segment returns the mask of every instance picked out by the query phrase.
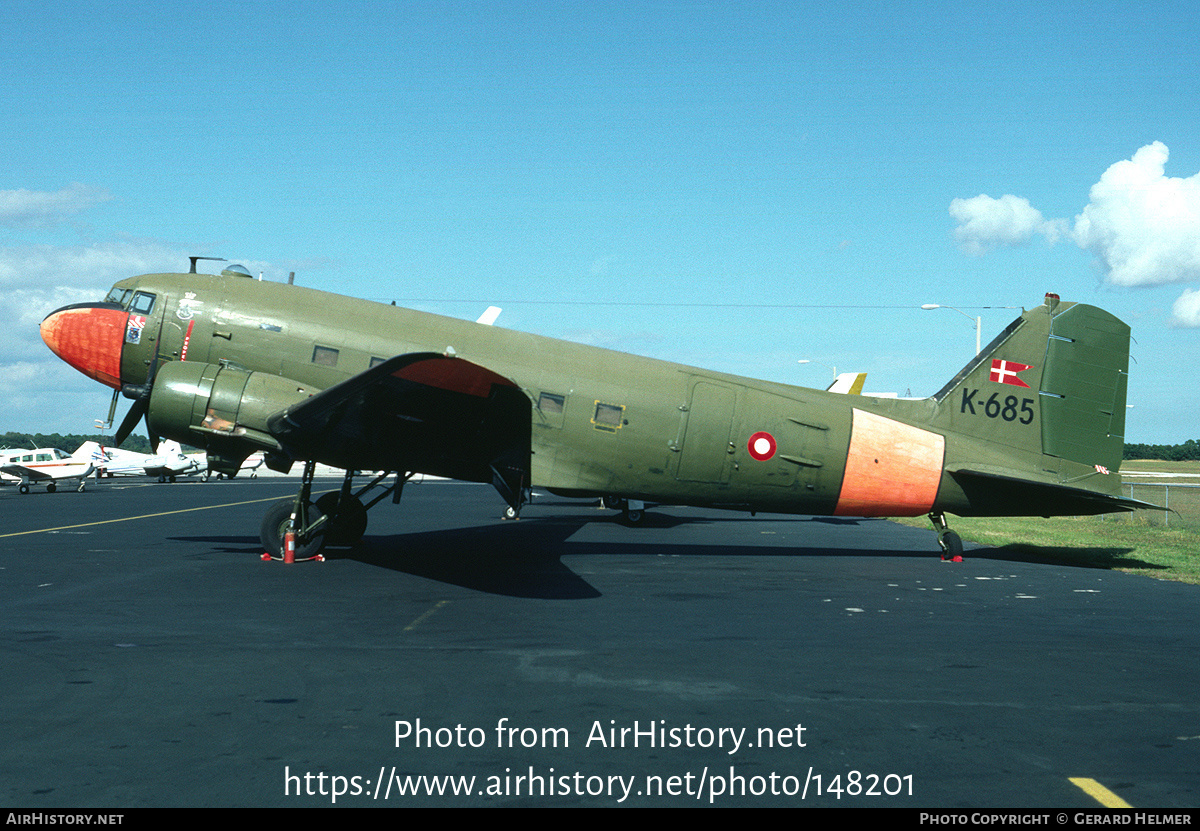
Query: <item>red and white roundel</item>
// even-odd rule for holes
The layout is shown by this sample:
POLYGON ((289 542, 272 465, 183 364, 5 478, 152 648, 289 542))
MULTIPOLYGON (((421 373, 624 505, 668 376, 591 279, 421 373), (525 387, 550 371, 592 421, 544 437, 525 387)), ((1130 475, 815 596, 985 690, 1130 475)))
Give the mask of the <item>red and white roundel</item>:
POLYGON ((773 436, 767 432, 760 431, 753 434, 749 439, 747 446, 748 451, 754 460, 765 461, 773 457, 776 451, 776 442, 773 436))

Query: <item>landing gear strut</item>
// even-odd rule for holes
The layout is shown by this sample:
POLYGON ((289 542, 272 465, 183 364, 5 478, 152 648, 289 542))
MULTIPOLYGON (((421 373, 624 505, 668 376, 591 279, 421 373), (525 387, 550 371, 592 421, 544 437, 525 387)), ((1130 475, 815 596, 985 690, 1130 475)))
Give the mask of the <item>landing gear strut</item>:
POLYGON ((929 518, 933 524, 938 535, 938 542, 942 549, 942 561, 962 562, 963 546, 961 538, 958 534, 948 528, 944 513, 929 513, 929 518))
POLYGON ((282 500, 269 509, 261 525, 260 538, 265 550, 264 559, 287 560, 287 535, 292 534, 294 560, 323 559, 320 553, 325 545, 352 546, 360 541, 368 525, 368 510, 390 494, 394 503, 398 503, 404 484, 413 474, 395 472, 396 480, 392 485, 383 487, 382 492, 364 504, 365 494, 379 486, 392 472, 384 472, 355 493, 353 485, 354 471, 346 471, 340 491, 323 494, 314 502, 310 499, 315 462, 305 462, 300 491, 294 499, 282 500))
POLYGON ((260 539, 265 549, 264 559, 281 560, 308 560, 321 558, 320 552, 324 545, 328 522, 327 516, 310 501, 311 488, 315 462, 305 462, 300 491, 295 500, 282 500, 271 507, 264 518, 260 530, 260 539))
POLYGON ((632 526, 640 525, 645 520, 645 503, 640 500, 628 499, 613 495, 606 495, 601 498, 601 505, 606 508, 621 511, 621 521, 625 524, 632 526))

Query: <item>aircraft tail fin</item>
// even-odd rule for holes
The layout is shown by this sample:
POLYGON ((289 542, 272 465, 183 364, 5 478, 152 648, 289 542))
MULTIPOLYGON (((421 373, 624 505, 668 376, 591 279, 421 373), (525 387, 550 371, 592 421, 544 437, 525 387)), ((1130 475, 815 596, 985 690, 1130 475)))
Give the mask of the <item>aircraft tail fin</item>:
MULTIPOLYGON (((1047 294, 1043 305, 1023 313, 933 397, 939 404, 934 424, 995 446, 994 464, 982 466, 997 472, 1035 468, 1042 474, 1053 473, 1060 483, 1117 472, 1123 456, 1130 331, 1124 322, 1095 306, 1060 301, 1057 295, 1047 294)), ((1120 485, 1118 476, 1103 484, 1088 482, 1088 488, 1111 493, 1120 485)))
POLYGON ((102 464, 109 461, 108 456, 104 448, 95 441, 85 441, 71 454, 71 458, 82 461, 90 461, 97 464, 102 464))
POLYGON ((839 374, 832 384, 828 387, 826 391, 830 392, 853 395, 861 395, 867 373, 852 372, 839 374))

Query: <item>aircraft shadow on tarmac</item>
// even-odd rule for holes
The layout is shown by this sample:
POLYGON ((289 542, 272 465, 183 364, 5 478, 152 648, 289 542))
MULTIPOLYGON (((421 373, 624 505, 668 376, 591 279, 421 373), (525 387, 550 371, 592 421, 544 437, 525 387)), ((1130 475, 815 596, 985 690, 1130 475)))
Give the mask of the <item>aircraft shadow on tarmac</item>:
MULTIPOLYGON (((620 524, 619 515, 590 512, 571 516, 526 517, 514 522, 386 535, 368 535, 353 547, 328 547, 324 553, 328 560, 348 560, 487 593, 509 596, 548 599, 591 599, 602 593, 562 562, 564 556, 633 556, 740 557, 818 557, 823 556, 929 558, 939 556, 936 550, 807 547, 791 545, 746 545, 677 543, 636 540, 637 534, 647 529, 666 529, 702 524, 754 522, 750 517, 684 517, 662 513, 648 514, 639 528, 630 528, 628 540, 582 541, 570 538, 589 524, 620 524)), ((1013 545, 968 550, 969 558, 1093 568, 1131 567, 1157 568, 1127 557, 1134 549, 1122 548, 1100 549, 1059 548, 1013 545)), ((222 552, 261 555, 261 546, 255 538, 243 536, 174 537, 173 540, 216 543, 222 552)), ((882 520, 822 517, 791 517, 789 521, 851 525, 882 520)))
POLYGON ((1119 568, 1154 570, 1166 570, 1169 566, 1151 563, 1129 556, 1137 549, 1129 548, 1102 548, 1055 546, 1037 546, 1026 544, 1010 544, 1004 546, 978 549, 969 553, 973 556, 999 561, 1030 563, 1108 570, 1119 568))

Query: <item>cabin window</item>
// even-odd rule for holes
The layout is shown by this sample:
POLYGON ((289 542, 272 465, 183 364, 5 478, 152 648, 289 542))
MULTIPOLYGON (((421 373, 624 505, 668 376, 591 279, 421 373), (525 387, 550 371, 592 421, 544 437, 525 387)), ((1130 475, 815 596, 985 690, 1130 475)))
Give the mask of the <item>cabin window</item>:
POLYGON ((156 295, 144 292, 137 292, 134 296, 131 306, 131 311, 137 314, 144 315, 150 314, 154 307, 156 295))
POLYGON ((335 367, 337 366, 339 351, 333 348, 318 345, 314 347, 312 363, 322 366, 335 367))
POLYGON ((539 396, 537 407, 541 411, 546 414, 560 414, 564 412, 565 396, 542 392, 539 396))
POLYGON ((372 368, 384 362, 386 359, 379 357, 372 356, 370 359, 369 368, 372 368))
POLYGON ((597 429, 614 432, 623 425, 623 415, 625 407, 621 405, 612 405, 597 401, 594 416, 592 420, 597 429))

